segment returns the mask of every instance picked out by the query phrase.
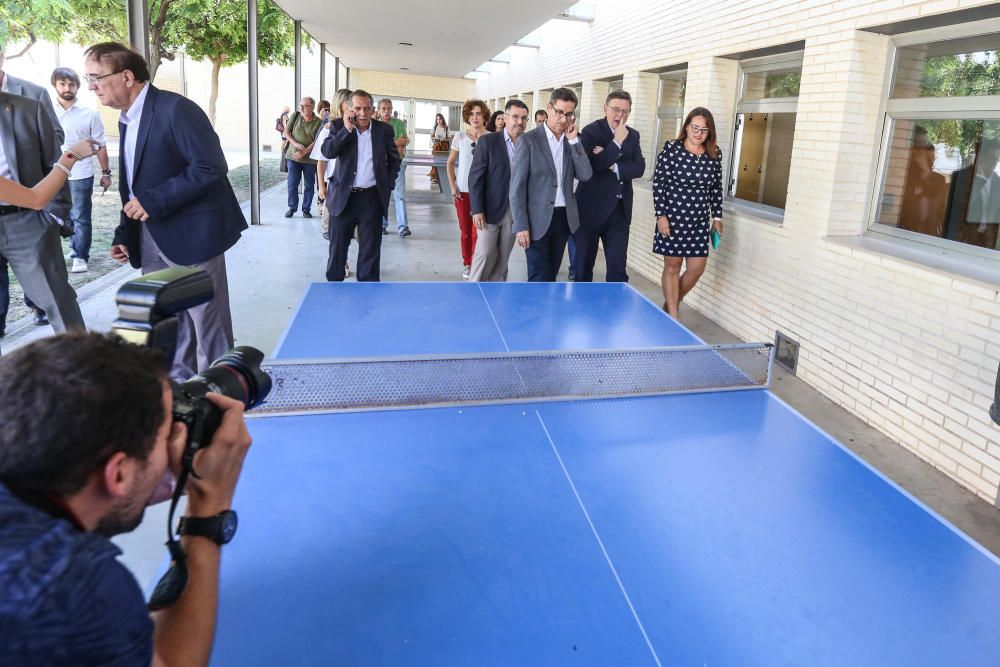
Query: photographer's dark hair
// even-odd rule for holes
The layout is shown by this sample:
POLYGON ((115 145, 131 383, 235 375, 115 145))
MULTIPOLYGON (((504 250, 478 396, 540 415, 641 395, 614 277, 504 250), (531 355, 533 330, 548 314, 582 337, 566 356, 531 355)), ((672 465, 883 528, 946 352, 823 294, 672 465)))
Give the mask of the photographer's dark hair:
POLYGON ((574 103, 574 105, 578 105, 578 99, 574 91, 568 88, 562 87, 553 90, 550 96, 549 104, 553 105, 558 101, 568 101, 574 103))
POLYGON ((504 111, 498 110, 493 112, 486 124, 487 131, 492 132, 497 132, 496 119, 504 114, 504 111))
POLYGON ((69 81, 76 84, 79 88, 81 81, 78 75, 73 69, 65 67, 58 67, 53 70, 50 81, 52 86, 55 86, 58 81, 69 81))
POLYGON ((69 496, 83 488, 89 475, 117 451, 140 460, 148 459, 153 447, 156 433, 165 418, 162 383, 167 380, 163 354, 157 350, 127 343, 117 335, 89 333, 56 336, 39 340, 0 358, 0 481, 21 490, 69 496))
POLYGON ((84 53, 84 59, 92 58, 100 62, 110 64, 115 73, 127 70, 132 72, 137 82, 143 83, 148 82, 150 78, 147 63, 141 55, 123 44, 115 42, 104 42, 89 47, 84 53))

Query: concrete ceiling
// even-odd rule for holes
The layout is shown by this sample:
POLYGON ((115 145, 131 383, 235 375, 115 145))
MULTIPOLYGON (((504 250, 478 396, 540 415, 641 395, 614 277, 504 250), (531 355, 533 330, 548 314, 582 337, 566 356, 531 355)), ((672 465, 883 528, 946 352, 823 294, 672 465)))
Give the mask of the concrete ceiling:
POLYGON ((550 19, 554 18, 573 4, 573 0, 522 0, 514 2, 485 2, 481 0, 391 0, 387 2, 318 2, 314 0, 276 0, 277 4, 294 19, 302 20, 304 30, 321 43, 326 43, 329 52, 341 58, 345 65, 357 69, 399 72, 401 67, 409 67, 408 73, 447 77, 462 77, 550 19), (413 46, 401 46, 398 42, 410 42, 413 46))

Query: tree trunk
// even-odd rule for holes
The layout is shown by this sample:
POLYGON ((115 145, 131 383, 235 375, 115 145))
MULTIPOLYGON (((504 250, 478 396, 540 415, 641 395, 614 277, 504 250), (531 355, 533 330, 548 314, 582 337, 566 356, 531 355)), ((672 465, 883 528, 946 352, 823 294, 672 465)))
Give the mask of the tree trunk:
POLYGON ((158 68, 162 61, 164 56, 162 49, 162 34, 163 28, 166 22, 168 9, 173 0, 160 0, 155 16, 151 21, 149 32, 150 48, 150 56, 148 64, 150 79, 150 83, 154 82, 158 68))
POLYGON ((213 128, 216 126, 216 107, 218 92, 219 73, 224 60, 225 60, 225 54, 219 54, 209 58, 212 63, 211 84, 208 113, 209 120, 213 128))

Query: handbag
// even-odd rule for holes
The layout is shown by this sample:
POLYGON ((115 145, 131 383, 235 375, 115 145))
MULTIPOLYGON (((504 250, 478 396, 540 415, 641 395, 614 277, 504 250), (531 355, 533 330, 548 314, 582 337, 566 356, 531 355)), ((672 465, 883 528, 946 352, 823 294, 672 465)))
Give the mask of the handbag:
MULTIPOLYGON (((279 170, 283 173, 287 173, 288 171, 286 152, 289 144, 289 140, 283 140, 281 146, 281 152, 279 170)), ((295 124, 299 118, 299 112, 295 112, 290 121, 288 130, 289 134, 293 131, 295 124)))

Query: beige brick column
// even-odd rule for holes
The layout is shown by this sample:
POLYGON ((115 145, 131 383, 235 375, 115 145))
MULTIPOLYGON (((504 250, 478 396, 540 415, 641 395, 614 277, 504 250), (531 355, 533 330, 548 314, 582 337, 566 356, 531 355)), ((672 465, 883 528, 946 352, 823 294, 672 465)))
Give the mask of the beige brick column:
POLYGON ((651 177, 659 148, 655 143, 658 86, 659 80, 655 73, 645 72, 625 72, 623 79, 623 89, 633 97, 632 112, 627 123, 639 132, 641 137, 641 144, 647 165, 645 177, 651 177))

